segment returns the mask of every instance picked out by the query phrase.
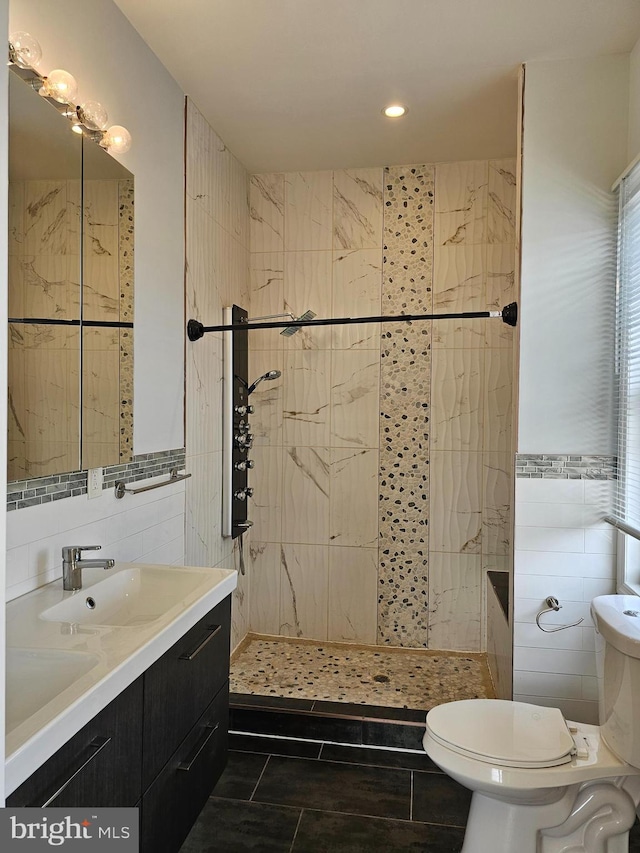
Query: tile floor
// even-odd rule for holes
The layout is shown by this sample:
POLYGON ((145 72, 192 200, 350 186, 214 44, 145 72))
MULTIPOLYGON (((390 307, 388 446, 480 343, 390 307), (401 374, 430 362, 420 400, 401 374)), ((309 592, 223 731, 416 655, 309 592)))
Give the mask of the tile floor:
POLYGON ((461 849, 471 794, 438 770, 425 754, 231 734, 228 765, 182 848, 181 853, 336 853, 398 853, 406 851, 425 853, 454 853, 461 849))
MULTIPOLYGON (((408 853, 460 853, 470 802, 470 793, 437 769, 425 754, 312 742, 231 734, 228 765, 179 853, 408 853)), ((629 853, 640 853, 640 825, 637 821, 630 834, 629 853)))

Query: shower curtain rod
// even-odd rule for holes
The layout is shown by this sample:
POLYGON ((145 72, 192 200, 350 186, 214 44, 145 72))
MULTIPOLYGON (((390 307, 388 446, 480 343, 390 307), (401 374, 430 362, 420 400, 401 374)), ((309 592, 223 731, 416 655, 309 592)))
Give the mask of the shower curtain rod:
POLYGON ((206 326, 193 319, 189 320, 187 326, 187 334, 190 341, 197 341, 207 332, 244 331, 263 329, 282 329, 290 327, 310 327, 332 325, 352 325, 352 324, 401 322, 448 319, 502 318, 503 322, 511 326, 517 326, 518 303, 513 302, 503 307, 502 311, 487 311, 434 314, 404 314, 388 316, 374 316, 355 318, 338 318, 303 320, 291 320, 277 322, 252 323, 206 326))

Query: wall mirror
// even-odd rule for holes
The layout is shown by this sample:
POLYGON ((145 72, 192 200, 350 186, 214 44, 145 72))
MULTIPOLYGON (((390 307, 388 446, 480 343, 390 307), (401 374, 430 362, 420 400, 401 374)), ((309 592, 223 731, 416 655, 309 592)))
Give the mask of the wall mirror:
POLYGON ((8 481, 14 481, 115 464, 130 460, 132 447, 133 335, 133 186, 133 175, 94 141, 72 131, 70 121, 16 72, 9 75, 9 226, 8 481))

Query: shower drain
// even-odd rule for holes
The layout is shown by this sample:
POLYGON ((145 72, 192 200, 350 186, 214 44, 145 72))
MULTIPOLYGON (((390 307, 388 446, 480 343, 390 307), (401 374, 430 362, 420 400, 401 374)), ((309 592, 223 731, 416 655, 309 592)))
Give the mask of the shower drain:
POLYGON ((389 683, 390 680, 388 676, 384 675, 377 675, 373 677, 373 681, 380 683, 389 683))

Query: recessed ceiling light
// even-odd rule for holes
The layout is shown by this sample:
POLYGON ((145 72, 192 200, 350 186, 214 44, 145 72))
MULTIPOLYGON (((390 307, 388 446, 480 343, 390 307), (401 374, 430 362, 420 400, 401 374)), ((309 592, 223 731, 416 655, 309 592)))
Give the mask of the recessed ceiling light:
POLYGON ((390 118, 396 118, 404 116, 408 113, 408 108, 402 105, 398 104, 392 104, 385 107, 382 111, 384 115, 390 118))

